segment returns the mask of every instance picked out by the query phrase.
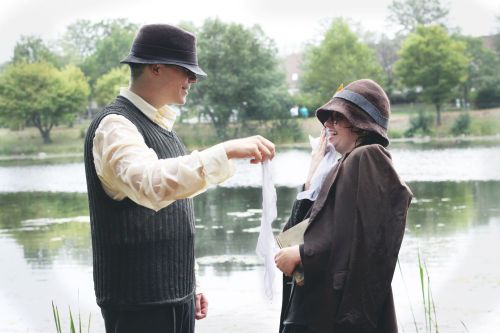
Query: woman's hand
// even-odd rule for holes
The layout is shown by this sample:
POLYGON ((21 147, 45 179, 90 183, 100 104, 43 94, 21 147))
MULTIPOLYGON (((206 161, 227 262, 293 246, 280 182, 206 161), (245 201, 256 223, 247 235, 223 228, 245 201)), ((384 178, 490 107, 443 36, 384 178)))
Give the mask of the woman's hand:
POLYGON ((299 245, 295 245, 297 246, 288 247, 281 249, 275 256, 275 261, 277 268, 281 270, 286 276, 291 276, 295 270, 296 267, 301 263, 301 259, 300 254, 299 245))
POLYGON ((318 145, 315 148, 312 153, 310 165, 308 174, 305 185, 305 190, 308 190, 310 186, 310 183, 315 172, 324 156, 325 156, 327 141, 325 128, 323 128, 321 132, 318 145))

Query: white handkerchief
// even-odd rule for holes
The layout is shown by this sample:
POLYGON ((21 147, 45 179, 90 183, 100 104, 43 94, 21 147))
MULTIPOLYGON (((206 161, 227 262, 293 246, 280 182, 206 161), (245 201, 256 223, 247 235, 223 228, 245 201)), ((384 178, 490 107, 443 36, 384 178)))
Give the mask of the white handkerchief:
POLYGON ((277 218, 277 209, 276 205, 277 197, 272 177, 271 161, 266 161, 262 163, 262 177, 263 181, 262 186, 262 193, 263 197, 262 210, 261 227, 258 239, 256 250, 257 255, 264 259, 265 268, 264 279, 264 287, 266 297, 271 300, 273 296, 273 283, 276 269, 274 259, 276 247, 274 236, 272 230, 272 222, 277 218))
MULTIPOLYGON (((300 192, 297 196, 297 200, 307 199, 312 201, 316 200, 319 193, 322 185, 327 175, 337 163, 336 156, 336 152, 334 148, 331 144, 327 144, 327 151, 316 170, 311 180, 309 189, 305 191, 300 192)), ((311 146, 313 143, 311 140, 311 146)))

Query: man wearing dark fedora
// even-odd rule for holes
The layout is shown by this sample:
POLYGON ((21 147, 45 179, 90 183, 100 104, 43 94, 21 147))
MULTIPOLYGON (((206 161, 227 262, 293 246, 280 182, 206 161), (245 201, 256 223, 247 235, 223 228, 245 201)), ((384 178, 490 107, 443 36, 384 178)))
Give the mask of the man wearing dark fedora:
POLYGON ((130 87, 121 89, 119 96, 99 113, 90 124, 85 141, 85 161, 92 237, 94 284, 97 302, 101 309, 107 332, 194 332, 194 319, 203 319, 207 313, 208 302, 200 289, 196 287, 194 249, 194 217, 192 197, 202 192, 210 185, 220 183, 235 173, 231 160, 235 158, 250 158, 252 163, 257 163, 274 157, 274 145, 263 137, 257 136, 227 141, 204 150, 186 154, 186 149, 177 135, 172 129, 176 115, 169 105, 183 105, 192 84, 207 74, 198 66, 195 36, 175 26, 156 24, 143 26, 139 31, 128 55, 122 62, 128 64, 131 70, 130 87))

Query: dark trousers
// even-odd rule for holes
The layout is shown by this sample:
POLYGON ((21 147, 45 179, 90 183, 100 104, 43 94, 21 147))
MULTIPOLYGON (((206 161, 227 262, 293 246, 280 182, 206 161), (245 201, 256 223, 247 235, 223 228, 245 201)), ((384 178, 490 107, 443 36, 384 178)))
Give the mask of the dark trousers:
POLYGON ((307 327, 301 325, 297 325, 289 324, 288 325, 284 325, 284 327, 281 333, 307 333, 307 327))
POLYGON ((136 310, 120 310, 105 308, 100 308, 105 322, 106 333, 194 333, 195 321, 194 315, 195 313, 194 296, 190 301, 180 304, 151 306, 136 310))

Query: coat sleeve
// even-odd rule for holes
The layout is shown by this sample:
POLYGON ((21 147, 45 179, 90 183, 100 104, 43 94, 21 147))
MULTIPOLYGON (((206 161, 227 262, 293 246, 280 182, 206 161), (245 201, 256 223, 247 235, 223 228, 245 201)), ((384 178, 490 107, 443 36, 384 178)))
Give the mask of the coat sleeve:
POLYGON ((313 202, 307 199, 303 199, 301 200, 297 200, 294 202, 290 216, 286 224, 282 230, 286 230, 301 222, 305 219, 307 214, 312 206, 313 202))
MULTIPOLYGON (((296 224, 304 220, 307 214, 312 206, 313 202, 304 198, 303 200, 296 200, 293 205, 291 213, 289 219, 283 229, 286 230, 292 227, 296 224)), ((283 328, 283 323, 286 312, 290 298, 292 281, 292 277, 288 277, 283 274, 283 281, 282 304, 280 318, 280 327, 279 332, 282 332, 283 328)))
POLYGON ((343 328, 342 332, 375 332, 382 309, 390 293, 390 287, 405 228, 407 210, 411 200, 411 193, 407 186, 401 182, 387 153, 380 146, 372 149, 363 149, 359 161, 359 175, 356 193, 356 209, 353 234, 347 273, 342 296, 336 318, 337 324, 343 328))

